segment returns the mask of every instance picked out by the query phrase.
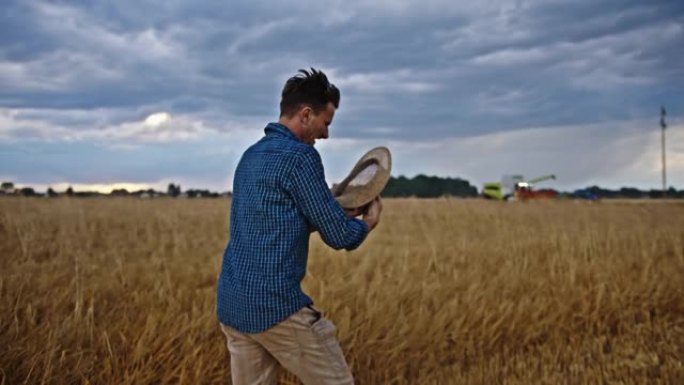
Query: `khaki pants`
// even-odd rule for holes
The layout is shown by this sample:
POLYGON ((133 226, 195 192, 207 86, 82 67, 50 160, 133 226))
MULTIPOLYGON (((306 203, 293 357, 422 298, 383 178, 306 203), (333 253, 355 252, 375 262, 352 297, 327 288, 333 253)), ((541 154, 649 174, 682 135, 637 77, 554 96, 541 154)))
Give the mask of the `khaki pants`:
POLYGON ((221 328, 227 338, 227 345, 230 353, 232 381, 233 385, 276 385, 277 366, 278 363, 295 375, 306 385, 321 384, 354 384, 351 373, 335 335, 336 329, 332 322, 328 320, 312 307, 304 307, 284 321, 262 333, 254 334, 246 334, 222 324, 221 328))

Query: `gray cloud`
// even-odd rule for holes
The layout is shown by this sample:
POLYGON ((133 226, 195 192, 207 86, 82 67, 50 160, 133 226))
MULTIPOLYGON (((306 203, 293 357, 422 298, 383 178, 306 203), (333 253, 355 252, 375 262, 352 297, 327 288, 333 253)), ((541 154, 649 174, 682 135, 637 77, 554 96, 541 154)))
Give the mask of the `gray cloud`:
MULTIPOLYGON (((301 67, 322 67, 342 90, 342 104, 331 131, 334 138, 348 140, 365 139, 403 143, 427 143, 436 139, 461 140, 540 127, 595 126, 601 123, 654 119, 661 102, 671 106, 671 114, 681 113, 684 60, 680 47, 684 37, 684 4, 677 1, 561 1, 557 0, 465 2, 438 0, 387 2, 363 0, 325 2, 301 1, 293 13, 291 2, 262 0, 247 3, 167 1, 68 2, 9 0, 0 16, 0 110, 0 140, 84 141, 133 143, 200 141, 208 135, 242 135, 250 129, 258 133, 266 122, 276 118, 279 91, 285 79, 301 67), (150 115, 164 112, 183 121, 169 130, 142 129, 141 122, 150 115)), ((423 154, 426 168, 438 169, 429 151, 423 154)), ((586 134, 612 136, 611 131, 586 134)))

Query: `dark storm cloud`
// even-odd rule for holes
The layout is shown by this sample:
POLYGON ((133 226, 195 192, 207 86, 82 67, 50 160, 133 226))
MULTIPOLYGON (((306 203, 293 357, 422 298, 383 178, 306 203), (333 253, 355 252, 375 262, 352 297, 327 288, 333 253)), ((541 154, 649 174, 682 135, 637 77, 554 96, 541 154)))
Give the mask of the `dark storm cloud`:
MULTIPOLYGON (((538 127, 583 126, 612 122, 652 119, 663 102, 676 117, 684 81, 684 4, 680 1, 499 1, 454 3, 446 0, 387 2, 360 0, 322 2, 303 0, 294 7, 287 1, 226 2, 222 1, 118 1, 114 2, 5 0, 0 18, 0 141, 37 140, 105 141, 121 128, 128 133, 116 142, 147 143, 158 133, 141 123, 152 113, 167 112, 174 116, 174 128, 190 134, 197 125, 204 132, 232 135, 241 130, 260 130, 264 123, 277 117, 278 98, 283 82, 300 68, 321 67, 342 90, 342 102, 331 131, 334 138, 412 143, 478 137, 538 127)), ((597 144, 617 140, 618 130, 595 132, 597 144)), ((160 132, 160 143, 168 139, 168 132, 160 132)), ((170 169, 149 166, 163 174, 170 169)))
POLYGON ((459 136, 535 125, 590 122, 595 119, 626 118, 615 101, 605 100, 615 92, 625 95, 619 105, 640 103, 645 99, 672 98, 675 90, 661 89, 682 73, 684 55, 674 49, 684 36, 682 25, 684 6, 677 2, 587 2, 493 3, 485 6, 459 7, 447 2, 410 3, 386 6, 357 2, 327 8, 305 3, 303 12, 288 12, 285 3, 257 2, 239 5, 217 2, 66 2, 9 2, 1 19, 3 73, 0 101, 5 107, 67 109, 124 108, 138 109, 146 105, 164 106, 182 112, 201 112, 206 109, 224 109, 226 116, 266 116, 274 112, 281 82, 298 68, 311 64, 333 70, 342 86, 355 76, 368 84, 354 83, 343 89, 343 107, 352 106, 355 116, 340 116, 347 125, 342 135, 352 137, 368 133, 371 127, 389 127, 396 136, 414 138, 417 124, 437 134, 459 136))

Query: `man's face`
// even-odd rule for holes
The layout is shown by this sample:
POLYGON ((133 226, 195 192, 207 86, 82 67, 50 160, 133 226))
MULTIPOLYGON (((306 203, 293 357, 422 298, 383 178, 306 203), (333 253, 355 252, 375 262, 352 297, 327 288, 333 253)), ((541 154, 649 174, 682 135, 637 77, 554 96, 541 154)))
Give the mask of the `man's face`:
POLYGON ((303 126, 305 134, 303 140, 306 144, 314 145, 317 139, 328 139, 328 127, 332 122, 335 112, 335 108, 332 103, 328 103, 324 109, 317 114, 312 109, 303 121, 303 126))

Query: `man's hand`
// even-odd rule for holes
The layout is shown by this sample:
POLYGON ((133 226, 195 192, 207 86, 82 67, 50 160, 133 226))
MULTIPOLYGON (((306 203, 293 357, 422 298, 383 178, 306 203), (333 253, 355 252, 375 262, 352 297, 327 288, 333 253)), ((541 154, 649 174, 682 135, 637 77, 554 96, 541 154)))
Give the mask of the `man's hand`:
POLYGON ((353 209, 345 209, 345 212, 348 218, 354 218, 359 216, 365 213, 367 206, 357 208, 353 209))
POLYGON ((382 210, 382 205, 380 197, 378 197, 368 205, 366 210, 363 214, 363 219, 369 227, 369 231, 373 230, 377 225, 379 223, 380 217, 382 210))

